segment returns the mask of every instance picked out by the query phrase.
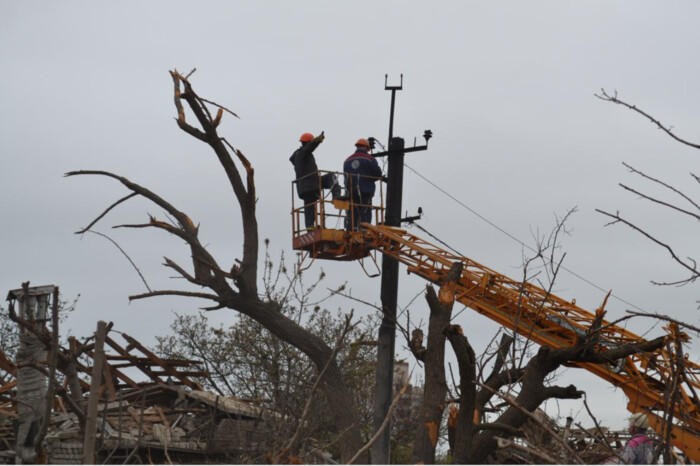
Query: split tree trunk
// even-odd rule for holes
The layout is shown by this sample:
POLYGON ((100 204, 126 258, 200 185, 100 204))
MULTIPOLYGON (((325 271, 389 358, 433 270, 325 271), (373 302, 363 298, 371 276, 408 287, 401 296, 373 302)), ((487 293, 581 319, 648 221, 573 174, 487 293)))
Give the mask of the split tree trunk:
MULTIPOLYGON (((426 297, 430 310, 427 348, 412 347, 414 354, 425 363, 425 382, 423 400, 419 411, 413 452, 411 458, 412 463, 434 464, 435 460, 435 453, 447 395, 447 385, 444 366, 445 346, 445 339, 444 330, 449 325, 454 301, 454 286, 461 274, 464 265, 460 262, 453 265, 438 296, 431 285, 426 287, 426 297)), ((422 331, 419 338, 422 340, 422 331)))

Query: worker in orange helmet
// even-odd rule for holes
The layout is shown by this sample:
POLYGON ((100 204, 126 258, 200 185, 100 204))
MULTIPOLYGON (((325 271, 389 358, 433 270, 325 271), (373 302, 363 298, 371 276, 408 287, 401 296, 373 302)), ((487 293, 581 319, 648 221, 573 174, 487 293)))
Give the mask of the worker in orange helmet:
POLYGON ((372 217, 372 201, 375 191, 375 183, 382 178, 382 172, 376 160, 370 153, 370 144, 366 139, 362 138, 355 143, 356 151, 345 160, 343 168, 345 173, 346 185, 353 207, 347 212, 346 225, 348 229, 357 230, 360 223, 371 223, 372 217))
POLYGON ((315 137, 310 133, 303 133, 300 138, 301 145, 292 155, 289 160, 294 166, 297 182, 296 184, 298 196, 304 201, 304 213, 306 229, 313 229, 315 225, 315 206, 320 197, 319 180, 317 174, 318 170, 313 152, 325 138, 323 131, 319 136, 315 137))

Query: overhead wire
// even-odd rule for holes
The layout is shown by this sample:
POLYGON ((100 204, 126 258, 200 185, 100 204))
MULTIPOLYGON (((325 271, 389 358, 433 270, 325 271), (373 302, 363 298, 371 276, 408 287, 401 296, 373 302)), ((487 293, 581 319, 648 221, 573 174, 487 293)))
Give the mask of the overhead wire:
MULTIPOLYGON (((472 208, 414 169, 404 162, 404 166, 416 175, 478 218, 516 242, 525 248, 533 252, 538 252, 533 248, 485 217, 472 208)), ((604 293, 609 291, 562 265, 560 268, 598 290, 604 293)), ((649 312, 642 308, 612 293, 611 297, 625 304, 642 312, 649 312)), ((465 258, 465 256, 449 246, 434 235, 418 224, 414 223, 417 227, 431 236, 457 254, 465 258)))

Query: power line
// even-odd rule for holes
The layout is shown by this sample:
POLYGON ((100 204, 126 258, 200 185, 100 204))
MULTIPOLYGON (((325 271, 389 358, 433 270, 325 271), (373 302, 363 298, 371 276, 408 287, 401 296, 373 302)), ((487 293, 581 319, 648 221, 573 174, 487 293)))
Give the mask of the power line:
MULTIPOLYGON (((464 203, 424 176, 404 162, 404 166, 410 170, 416 175, 425 181, 468 211, 489 225, 499 231, 525 248, 537 254, 535 249, 497 225, 464 203)), ((598 290, 607 294, 607 290, 562 265, 560 268, 598 290)), ((615 299, 642 312, 648 312, 636 305, 627 301, 616 295, 611 293, 611 296, 615 299)), ((456 253, 463 257, 465 256, 452 248, 448 246, 434 235, 416 224, 421 229, 456 253)))

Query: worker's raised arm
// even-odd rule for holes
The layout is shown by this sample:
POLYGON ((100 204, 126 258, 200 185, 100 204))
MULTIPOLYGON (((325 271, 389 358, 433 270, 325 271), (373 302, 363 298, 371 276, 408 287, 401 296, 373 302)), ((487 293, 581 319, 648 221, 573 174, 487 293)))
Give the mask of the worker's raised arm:
POLYGON ((303 157, 307 157, 311 155, 318 146, 325 138, 324 131, 322 131, 320 135, 317 136, 312 140, 303 146, 300 153, 303 157))

